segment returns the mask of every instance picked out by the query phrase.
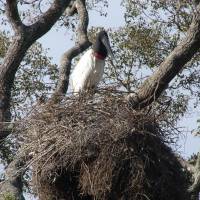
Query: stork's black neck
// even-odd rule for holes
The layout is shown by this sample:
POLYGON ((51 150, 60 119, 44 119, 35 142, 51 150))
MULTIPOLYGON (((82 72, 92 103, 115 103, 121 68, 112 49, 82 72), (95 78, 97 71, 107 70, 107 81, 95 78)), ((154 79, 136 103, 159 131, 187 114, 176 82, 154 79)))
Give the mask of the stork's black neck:
POLYGON ((103 36, 104 37, 105 37, 105 33, 107 38, 107 34, 103 31, 102 31, 97 35, 96 40, 93 46, 93 49, 94 53, 98 54, 104 58, 104 59, 106 58, 108 53, 106 48, 102 41, 101 41, 103 36))

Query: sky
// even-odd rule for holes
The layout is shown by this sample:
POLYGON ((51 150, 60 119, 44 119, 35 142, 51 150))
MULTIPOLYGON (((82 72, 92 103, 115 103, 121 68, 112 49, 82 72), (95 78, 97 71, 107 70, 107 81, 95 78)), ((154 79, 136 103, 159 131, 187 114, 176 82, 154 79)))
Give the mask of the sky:
MULTIPOLYGON (((50 48, 49 55, 53 57, 53 61, 55 61, 58 65, 62 54, 72 46, 73 46, 73 42, 70 40, 71 36, 72 36, 70 32, 62 29, 58 30, 54 27, 47 33, 41 38, 38 41, 42 43, 44 47, 49 48, 50 48)), ((107 17, 101 16, 96 13, 98 12, 92 11, 94 12, 89 12, 89 27, 95 26, 106 27, 104 28, 114 27, 118 27, 124 25, 123 13, 123 9, 120 5, 120 1, 122 0, 115 0, 109 3, 109 7, 107 9, 108 14, 107 17)))
MULTIPOLYGON (((191 154, 196 153, 200 151, 200 137, 194 137, 191 133, 192 130, 197 128, 196 120, 200 117, 200 112, 193 109, 190 113, 186 114, 177 125, 179 127, 183 127, 183 136, 181 136, 178 143, 179 145, 178 151, 181 155, 188 158, 191 154)), ((60 59, 63 53, 71 47, 74 43, 70 40, 71 36, 71 33, 63 29, 57 30, 57 28, 53 28, 38 41, 42 43, 44 48, 49 48, 48 55, 52 57, 54 62, 59 65, 60 59)), ((95 26, 99 26, 107 28, 111 27, 116 28, 124 25, 123 13, 123 9, 120 5, 121 0, 113 0, 109 2, 109 6, 107 9, 108 15, 105 17, 99 15, 97 18, 97 12, 89 12, 89 27, 95 26)), ((31 196, 27 196, 27 199, 36 199, 31 196)), ((2 168, 0 165, 0 169, 2 168)))
MULTIPOLYGON (((197 128, 197 124, 196 121, 200 115, 200 113, 194 110, 188 114, 176 125, 184 128, 183 134, 180 138, 178 144, 179 148, 175 150, 177 150, 185 157, 189 157, 191 154, 196 153, 200 150, 200 137, 194 137, 191 133, 192 130, 197 128)), ((73 42, 70 40, 71 36, 71 33, 66 31, 62 29, 57 31, 56 28, 52 28, 52 30, 50 31, 39 40, 45 48, 49 48, 49 56, 53 57, 53 61, 57 64, 59 64, 60 60, 62 54, 72 46, 73 46, 73 42)), ((94 26, 99 26, 107 28, 111 27, 116 28, 124 25, 123 9, 120 5, 121 0, 117 0, 110 2, 109 6, 107 9, 108 14, 107 17, 97 15, 97 12, 89 12, 89 27, 94 26)))

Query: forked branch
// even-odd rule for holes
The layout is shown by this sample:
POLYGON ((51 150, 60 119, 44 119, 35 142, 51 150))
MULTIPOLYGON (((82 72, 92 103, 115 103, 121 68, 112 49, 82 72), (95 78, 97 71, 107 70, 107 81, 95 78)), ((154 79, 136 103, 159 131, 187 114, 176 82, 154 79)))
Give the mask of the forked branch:
MULTIPOLYGON (((76 0, 73 5, 72 10, 68 12, 70 13, 74 13, 74 8, 76 8, 78 14, 79 22, 78 27, 76 32, 77 34, 77 41, 74 47, 73 47, 64 53, 61 59, 60 67, 58 84, 54 94, 53 97, 58 97, 65 94, 67 91, 69 83, 69 77, 71 69, 71 63, 73 58, 74 58, 88 48, 91 44, 89 40, 88 39, 87 33, 88 21, 89 21, 87 9, 86 10, 85 0, 76 0)), ((55 98, 58 99, 60 98, 55 98)))
POLYGON ((18 69, 20 64, 28 49, 34 42, 50 30, 55 23, 63 13, 68 6, 71 1, 69 0, 54 0, 51 5, 49 9, 42 15, 39 18, 35 23, 29 26, 25 26, 21 21, 18 11, 17 4, 18 0, 6 0, 7 15, 11 24, 12 24, 15 34, 6 54, 2 64, 0 68, 0 139, 3 139, 10 133, 2 128, 2 123, 11 121, 10 107, 10 103, 11 91, 13 86, 15 75, 18 69))
POLYGON ((200 192, 200 153, 198 153, 198 155, 196 163, 194 170, 194 175, 193 173, 194 181, 192 185, 189 189, 189 190, 193 195, 195 197, 193 197, 195 200, 199 198, 198 197, 200 192))
POLYGON ((42 36, 52 28, 52 27, 57 21, 71 2, 70 0, 54 0, 50 7, 45 13, 41 15, 35 23, 30 26, 29 27, 30 41, 31 39, 35 41, 36 40, 42 36))
POLYGON ((20 29, 23 25, 23 24, 19 15, 17 4, 17 0, 6 0, 6 13, 9 20, 12 26, 14 31, 16 32, 14 33, 19 33, 20 29))

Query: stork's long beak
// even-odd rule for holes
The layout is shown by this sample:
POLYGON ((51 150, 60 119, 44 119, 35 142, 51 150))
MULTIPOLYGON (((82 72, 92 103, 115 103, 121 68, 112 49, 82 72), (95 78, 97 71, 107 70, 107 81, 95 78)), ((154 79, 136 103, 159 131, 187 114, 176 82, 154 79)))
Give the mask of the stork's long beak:
POLYGON ((106 36, 102 38, 102 42, 105 46, 107 50, 109 55, 110 55, 112 60, 116 59, 114 57, 114 55, 110 46, 110 44, 109 40, 106 36))

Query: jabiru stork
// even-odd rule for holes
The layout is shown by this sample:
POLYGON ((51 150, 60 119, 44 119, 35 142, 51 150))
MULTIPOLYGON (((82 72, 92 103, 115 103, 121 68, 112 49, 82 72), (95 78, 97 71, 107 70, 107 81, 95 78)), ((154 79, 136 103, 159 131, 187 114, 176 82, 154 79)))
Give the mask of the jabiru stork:
POLYGON ((102 78, 104 72, 105 60, 109 53, 112 59, 114 59, 114 57, 110 44, 107 32, 103 30, 97 34, 95 42, 92 47, 91 49, 87 50, 84 54, 80 59, 78 63, 75 67, 71 75, 71 79, 72 91, 74 93, 78 93, 83 91, 87 91, 91 89, 95 89, 102 78))

